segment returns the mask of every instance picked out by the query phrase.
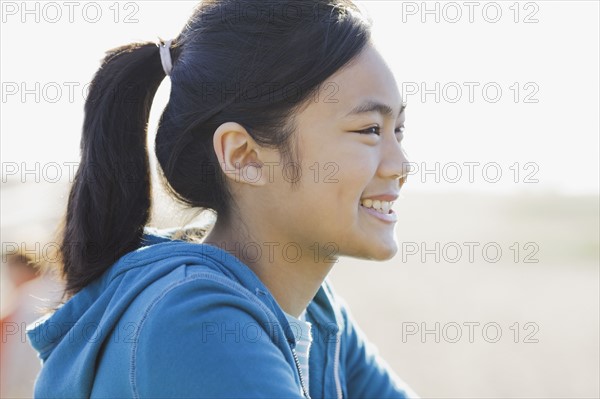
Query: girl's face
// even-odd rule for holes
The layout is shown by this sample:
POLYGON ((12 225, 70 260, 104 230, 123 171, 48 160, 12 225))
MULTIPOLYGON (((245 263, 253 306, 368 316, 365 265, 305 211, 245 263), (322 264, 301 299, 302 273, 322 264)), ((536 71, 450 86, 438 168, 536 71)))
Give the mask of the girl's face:
POLYGON ((324 84, 320 95, 296 115, 297 130, 296 135, 298 156, 301 160, 301 172, 299 188, 290 188, 290 179, 296 169, 292 165, 285 168, 277 167, 273 182, 264 187, 269 191, 268 196, 258 195, 256 201, 264 201, 262 208, 272 236, 282 237, 282 246, 292 241, 317 258, 330 255, 343 255, 368 259, 383 260, 391 258, 398 250, 395 234, 396 213, 389 209, 389 203, 396 199, 405 180, 403 171, 407 159, 401 144, 404 121, 403 102, 393 75, 376 48, 369 46, 351 65, 330 77, 324 84), (375 210, 372 206, 378 206, 382 211, 375 210))

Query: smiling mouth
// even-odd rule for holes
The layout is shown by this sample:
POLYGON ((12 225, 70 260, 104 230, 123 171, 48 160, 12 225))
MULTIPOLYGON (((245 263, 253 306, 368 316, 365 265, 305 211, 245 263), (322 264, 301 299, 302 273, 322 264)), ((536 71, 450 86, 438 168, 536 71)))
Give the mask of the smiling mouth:
POLYGON ((362 206, 368 209, 371 209, 382 214, 390 214, 394 212, 391 209, 394 203, 393 201, 385 201, 368 199, 364 199, 359 202, 362 206))

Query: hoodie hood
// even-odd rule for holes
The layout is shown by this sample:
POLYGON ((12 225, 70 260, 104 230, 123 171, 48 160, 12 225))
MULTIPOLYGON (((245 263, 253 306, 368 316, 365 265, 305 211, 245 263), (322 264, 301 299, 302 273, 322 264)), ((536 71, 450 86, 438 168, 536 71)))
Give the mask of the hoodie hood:
MULTIPOLYGON (((44 316, 28 326, 27 333, 30 343, 38 353, 44 367, 36 383, 36 396, 45 394, 39 391, 37 385, 43 373, 44 382, 52 382, 52 397, 89 397, 93 386, 97 361, 102 348, 111 338, 111 333, 133 300, 148 286, 182 265, 197 265, 226 276, 254 293, 273 313, 283 328, 287 341, 295 347, 295 338, 284 313, 266 287, 252 270, 233 255, 215 246, 174 240, 159 234, 157 230, 146 228, 141 247, 123 256, 99 278, 77 293, 51 315, 44 316)), ((329 314, 329 321, 338 319, 330 303, 330 294, 324 291, 325 282, 311 303, 316 312, 329 314)))

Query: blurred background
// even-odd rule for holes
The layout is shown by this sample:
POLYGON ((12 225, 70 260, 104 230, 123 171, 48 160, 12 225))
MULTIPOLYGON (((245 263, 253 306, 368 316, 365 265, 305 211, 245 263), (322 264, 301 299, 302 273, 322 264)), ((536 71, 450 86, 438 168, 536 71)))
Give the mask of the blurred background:
MULTIPOLYGON (((394 205, 400 219, 397 228, 400 252, 384 263, 342 258, 330 275, 336 291, 349 303, 353 316, 386 361, 422 398, 596 398, 600 396, 599 295, 599 2, 586 1, 483 2, 357 1, 373 19, 375 40, 396 75, 398 85, 408 103, 405 144, 412 167, 402 198, 394 205)), ((2 2, 1 55, 2 108, 0 117, 2 170, 0 224, 3 259, 0 278, 2 330, 0 385, 2 397, 28 397, 39 365, 25 338, 23 325, 36 319, 35 307, 57 301, 61 288, 50 276, 38 277, 15 252, 39 258, 50 256, 54 231, 65 208, 69 184, 77 164, 86 87, 106 50, 129 42, 172 38, 181 30, 197 1, 75 2, 71 9, 63 2, 6 2, 2 2)), ((191 222, 194 211, 180 208, 155 184, 152 226, 171 227, 191 222)), ((168 99, 170 83, 166 78, 154 101, 149 129, 149 142, 152 147, 157 120, 168 99)))

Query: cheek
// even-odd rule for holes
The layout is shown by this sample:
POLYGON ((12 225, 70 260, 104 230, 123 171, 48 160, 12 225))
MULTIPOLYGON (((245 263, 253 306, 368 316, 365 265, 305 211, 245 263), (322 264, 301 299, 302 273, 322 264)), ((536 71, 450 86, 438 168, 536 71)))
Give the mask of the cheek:
POLYGON ((373 179, 376 172, 376 164, 370 156, 365 151, 361 155, 357 155, 349 159, 339 163, 337 166, 337 187, 339 198, 352 199, 356 204, 358 202, 373 179))
POLYGON ((298 204, 295 197, 294 201, 295 205, 305 207, 302 213, 310 213, 307 219, 318 216, 329 221, 337 219, 336 224, 341 225, 350 222, 351 212, 356 212, 360 198, 375 176, 378 156, 375 148, 354 138, 343 136, 325 143, 321 137, 319 143, 312 143, 302 142, 301 188, 297 192, 298 197, 302 199, 303 204, 298 204))
POLYGON ((325 229, 348 231, 350 224, 355 223, 359 205, 359 201, 373 178, 374 172, 371 166, 367 163, 338 159, 334 161, 330 161, 319 165, 314 164, 303 177, 303 189, 304 213, 309 213, 306 220, 327 221, 331 224, 325 229))
POLYGON ((357 209, 359 201, 376 174, 377 164, 375 154, 363 145, 354 145, 339 149, 326 158, 307 166, 305 180, 310 189, 316 197, 329 201, 329 205, 327 207, 332 214, 348 216, 347 212, 357 209))

